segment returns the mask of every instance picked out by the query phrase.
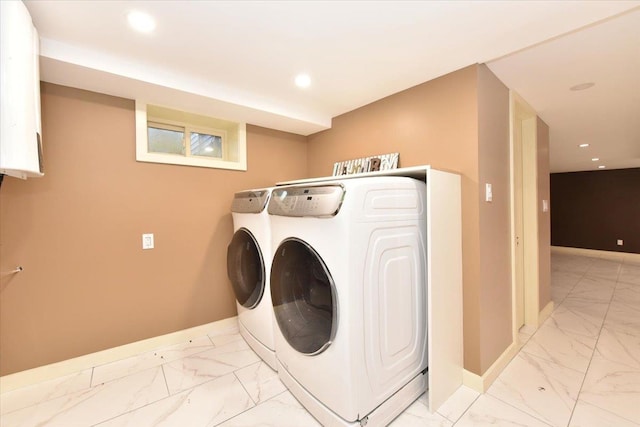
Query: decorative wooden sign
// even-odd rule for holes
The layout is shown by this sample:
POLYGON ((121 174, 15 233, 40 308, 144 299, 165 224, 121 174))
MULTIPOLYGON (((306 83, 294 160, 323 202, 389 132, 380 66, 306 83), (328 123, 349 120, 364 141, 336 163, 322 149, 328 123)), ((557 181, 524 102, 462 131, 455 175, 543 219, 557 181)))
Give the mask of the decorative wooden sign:
POLYGON ((387 154, 365 157, 357 159, 343 161, 334 163, 333 176, 347 175, 370 172, 397 169, 399 161, 399 153, 391 153, 387 154))

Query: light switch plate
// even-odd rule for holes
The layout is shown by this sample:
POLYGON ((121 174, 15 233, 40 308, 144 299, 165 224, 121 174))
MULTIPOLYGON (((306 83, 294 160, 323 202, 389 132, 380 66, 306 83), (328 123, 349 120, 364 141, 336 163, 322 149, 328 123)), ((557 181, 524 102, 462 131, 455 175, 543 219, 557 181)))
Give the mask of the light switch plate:
POLYGON ((485 201, 488 202, 492 202, 492 186, 490 183, 486 183, 485 186, 485 201))
POLYGON ((148 233, 146 234, 142 234, 142 249, 153 249, 154 247, 154 234, 152 233, 148 233))

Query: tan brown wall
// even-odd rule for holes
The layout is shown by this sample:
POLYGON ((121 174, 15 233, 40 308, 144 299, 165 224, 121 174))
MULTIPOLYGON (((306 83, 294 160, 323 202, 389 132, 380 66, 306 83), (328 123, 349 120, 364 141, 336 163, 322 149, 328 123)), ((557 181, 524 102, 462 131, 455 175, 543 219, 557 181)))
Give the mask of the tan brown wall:
POLYGON ((400 152, 400 167, 429 164, 436 168, 460 171, 474 181, 477 176, 477 139, 476 69, 474 65, 390 96, 358 109, 334 118, 331 129, 309 136, 308 159, 310 177, 331 175, 334 162, 366 156, 394 152, 400 152))
MULTIPOLYGON (((539 118, 537 118, 537 171, 538 211, 539 267, 539 309, 543 310, 551 300, 550 268, 550 249, 551 245, 550 218, 550 212, 542 212, 542 200, 550 201, 550 176, 549 153, 549 128, 547 124, 539 118)), ((550 209, 554 208, 550 205, 550 209)))
POLYGON ((480 194, 478 199, 479 209, 480 255, 481 294, 480 299, 481 323, 481 372, 485 372, 512 342, 512 298, 510 238, 510 177, 509 90, 484 64, 478 67, 478 75, 479 171, 480 194), (485 183, 492 184, 492 202, 485 201, 485 183))
POLYGON ((504 167, 491 157, 496 149, 503 156, 501 136, 504 87, 483 66, 471 66, 399 93, 333 119, 333 128, 306 138, 257 127, 248 126, 249 172, 240 172, 140 163, 135 162, 133 102, 53 85, 43 86, 43 112, 47 176, 24 182, 6 178, 0 192, 0 269, 4 271, 22 264, 26 270, 9 280, 3 278, 0 299, 1 375, 235 315, 234 299, 226 277, 225 250, 232 233, 229 205, 234 191, 302 177, 330 175, 334 161, 398 151, 402 167, 427 164, 462 174, 465 368, 480 375, 505 348, 502 326, 510 327, 510 311, 505 315, 504 263, 494 272, 481 269, 480 262, 485 251, 505 252, 502 243, 504 228, 491 218, 495 210, 503 216, 504 167), (487 208, 480 202, 485 180, 492 180, 496 203, 487 208), (155 232, 156 249, 142 252, 140 234, 155 232), (482 221, 489 225, 481 231, 482 221), (491 121, 481 125, 479 119, 491 121))
POLYGON ((42 112, 46 176, 39 179, 19 180, 5 177, 0 190, 0 272, 22 265, 25 271, 13 276, 3 276, 0 285, 0 375, 7 374, 233 316, 236 312, 233 294, 226 275, 226 246, 232 235, 232 222, 229 210, 233 192, 242 189, 270 185, 277 181, 300 178, 307 173, 306 138, 252 126, 247 128, 249 170, 245 172, 135 162, 134 101, 43 83, 42 92, 42 112), (156 249, 141 250, 141 233, 154 233, 156 249))
POLYGON ((511 342, 511 311, 509 255, 509 188, 508 91, 485 66, 471 66, 396 94, 335 118, 331 129, 309 137, 308 156, 309 171, 311 176, 331 175, 333 162, 371 155, 393 152, 400 152, 400 162, 403 167, 428 164, 438 168, 462 173, 464 306, 464 336, 465 368, 480 375, 511 342), (495 201, 490 207, 479 203, 484 184, 479 181, 479 176, 493 184, 495 201), (487 259, 489 265, 481 270, 481 256, 487 259))

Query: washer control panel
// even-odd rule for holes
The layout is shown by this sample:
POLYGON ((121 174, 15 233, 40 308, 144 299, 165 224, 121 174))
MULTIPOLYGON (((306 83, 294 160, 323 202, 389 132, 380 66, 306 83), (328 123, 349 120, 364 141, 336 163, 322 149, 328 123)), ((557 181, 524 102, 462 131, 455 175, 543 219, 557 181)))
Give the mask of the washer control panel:
POLYGON ((335 216, 339 211, 343 201, 345 191, 343 186, 338 184, 332 185, 306 186, 290 186, 274 189, 268 207, 268 213, 272 215, 302 217, 306 216, 319 217, 328 217, 335 216))
POLYGON ((265 189, 266 190, 249 190, 236 193, 232 202, 231 211, 239 213, 259 213, 264 210, 269 200, 270 191, 265 189))

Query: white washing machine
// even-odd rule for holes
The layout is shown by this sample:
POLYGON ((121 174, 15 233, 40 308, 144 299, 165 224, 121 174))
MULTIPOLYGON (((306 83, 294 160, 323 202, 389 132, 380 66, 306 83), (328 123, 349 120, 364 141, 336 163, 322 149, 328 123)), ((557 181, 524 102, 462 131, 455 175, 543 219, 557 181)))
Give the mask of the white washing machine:
POLYGON ((269 275, 272 257, 269 215, 266 208, 271 194, 271 188, 241 191, 235 194, 231 209, 234 229, 234 234, 227 250, 227 272, 235 294, 238 313, 239 330, 244 339, 259 356, 274 369, 277 369, 274 347, 274 322, 269 283, 269 275))
POLYGON ((361 177, 316 183, 275 187, 269 206, 274 254, 271 271, 271 293, 276 323, 275 340, 279 376, 300 402, 324 425, 386 425, 425 391, 427 382, 426 247, 426 187, 424 182, 406 177, 361 177))

